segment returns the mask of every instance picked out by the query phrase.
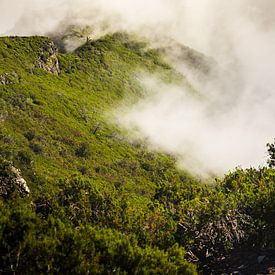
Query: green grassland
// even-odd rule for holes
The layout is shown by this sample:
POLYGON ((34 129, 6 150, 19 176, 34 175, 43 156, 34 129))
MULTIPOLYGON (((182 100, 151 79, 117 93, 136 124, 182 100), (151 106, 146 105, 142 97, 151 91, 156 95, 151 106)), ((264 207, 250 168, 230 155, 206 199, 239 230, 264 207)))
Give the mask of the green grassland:
POLYGON ((35 274, 39 273, 60 274, 197 274, 197 269, 193 262, 195 256, 201 263, 227 252, 238 245, 249 245, 274 246, 275 174, 275 170, 271 168, 237 170, 220 179, 210 186, 195 178, 187 172, 176 169, 174 157, 150 151, 140 142, 130 142, 124 137, 123 132, 106 119, 106 114, 120 104, 128 104, 143 96, 143 90, 137 79, 140 72, 157 74, 166 82, 185 81, 184 77, 177 74, 164 60, 160 51, 148 48, 144 43, 135 41, 125 34, 114 34, 87 43, 72 53, 52 53, 52 41, 44 37, 12 37, 0 38, 0 75, 4 76, 6 83, 0 86, 0 123, 1 127, 0 138, 1 150, 0 179, 8 191, 0 190, 0 273, 35 274), (12 166, 19 168, 31 191, 27 196, 19 191, 12 166), (55 57, 59 63, 59 74, 52 73, 47 69, 52 66, 55 57))

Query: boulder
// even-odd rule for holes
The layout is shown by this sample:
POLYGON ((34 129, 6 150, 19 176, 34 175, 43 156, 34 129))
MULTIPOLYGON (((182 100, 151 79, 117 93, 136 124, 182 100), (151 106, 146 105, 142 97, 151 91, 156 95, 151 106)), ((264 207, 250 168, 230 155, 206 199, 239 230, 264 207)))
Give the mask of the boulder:
POLYGON ((9 85, 14 83, 17 78, 18 80, 18 76, 15 72, 13 73, 6 73, 0 74, 0 85, 9 85))
POLYGON ((6 162, 1 164, 0 179, 0 196, 5 198, 9 198, 12 193, 16 191, 18 191, 21 196, 25 196, 29 194, 30 190, 25 179, 21 176, 21 171, 13 166, 8 162, 6 162))
POLYGON ((53 42, 48 42, 41 50, 40 55, 37 61, 37 63, 38 67, 48 72, 53 74, 58 75, 60 72, 59 62, 57 56, 58 51, 56 47, 53 42))

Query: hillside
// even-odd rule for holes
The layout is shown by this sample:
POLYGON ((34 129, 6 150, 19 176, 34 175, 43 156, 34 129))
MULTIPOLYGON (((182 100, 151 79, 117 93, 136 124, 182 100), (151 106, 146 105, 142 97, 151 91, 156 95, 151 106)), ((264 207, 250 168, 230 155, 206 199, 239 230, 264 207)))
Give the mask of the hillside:
POLYGON ((126 34, 114 34, 87 43, 72 53, 59 53, 54 43, 47 37, 0 37, 0 121, 1 125, 0 204, 0 272, 6 274, 60 273, 127 274, 196 274, 197 270, 239 246, 274 247, 275 213, 275 170, 271 167, 233 171, 221 179, 215 179, 210 185, 177 168, 174 157, 148 150, 142 142, 131 142, 125 137, 123 131, 107 120, 107 114, 120 104, 129 104, 144 94, 138 79, 140 72, 158 74, 165 82, 185 81, 184 77, 175 72, 164 60, 161 51, 147 48, 145 43, 136 41, 126 34))

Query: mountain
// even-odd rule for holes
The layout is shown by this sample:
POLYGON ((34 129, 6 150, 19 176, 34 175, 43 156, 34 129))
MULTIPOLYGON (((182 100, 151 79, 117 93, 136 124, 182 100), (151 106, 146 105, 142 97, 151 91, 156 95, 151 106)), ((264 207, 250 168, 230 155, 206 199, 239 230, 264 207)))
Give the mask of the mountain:
MULTIPOLYGON (((0 37, 0 63, 1 125, 0 142, 1 146, 0 181, 0 272, 4 274, 68 273, 123 274, 196 274, 198 270, 241 245, 260 246, 274 246, 274 192, 275 172, 273 168, 265 168, 232 171, 222 179, 213 179, 213 184, 205 183, 186 172, 178 169, 173 156, 149 150, 142 141, 132 141, 107 117, 117 106, 134 102, 143 96, 144 91, 139 81, 140 72, 159 75, 166 82, 186 81, 183 75, 176 72, 165 60, 162 50, 154 49, 126 34, 118 33, 89 41, 71 53, 61 53, 51 39, 44 37, 0 37)), ((197 64, 205 64, 205 58, 191 49, 183 47, 182 56, 190 56, 189 64, 194 58, 197 64)))

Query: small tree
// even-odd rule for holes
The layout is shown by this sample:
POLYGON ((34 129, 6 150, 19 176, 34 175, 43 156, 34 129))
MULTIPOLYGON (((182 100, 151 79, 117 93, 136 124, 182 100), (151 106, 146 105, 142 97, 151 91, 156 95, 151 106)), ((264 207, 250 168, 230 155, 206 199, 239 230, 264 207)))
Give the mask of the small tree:
POLYGON ((73 39, 82 40, 86 39, 87 44, 90 40, 90 36, 93 32, 92 28, 89 26, 79 27, 81 26, 71 26, 70 31, 69 29, 68 33, 63 36, 63 40, 69 39, 73 39))
POLYGON ((268 143, 267 146, 268 150, 269 158, 268 162, 267 162, 270 168, 274 168, 275 166, 275 140, 274 138, 274 143, 268 143))

